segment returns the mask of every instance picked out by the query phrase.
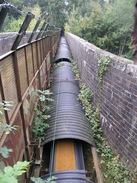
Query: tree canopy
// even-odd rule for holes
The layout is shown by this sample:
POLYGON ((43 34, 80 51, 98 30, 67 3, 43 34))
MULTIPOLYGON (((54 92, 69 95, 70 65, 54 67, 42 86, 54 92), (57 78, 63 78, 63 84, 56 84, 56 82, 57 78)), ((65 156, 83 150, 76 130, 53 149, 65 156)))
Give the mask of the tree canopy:
MULTIPOLYGON (((134 4, 135 0, 75 0, 22 0, 24 1, 16 0, 10 0, 10 2, 17 6, 20 10, 23 9, 27 11, 31 11, 38 16, 43 18, 52 24, 59 27, 65 27, 66 30, 71 32, 83 38, 101 48, 116 54, 122 56, 129 58, 132 58, 131 53, 131 49, 130 42, 131 32, 133 25, 133 20, 134 4)), ((17 12, 13 10, 9 11, 9 16, 7 16, 6 23, 3 27, 2 31, 17 31, 18 25, 23 21, 23 17, 17 12)), ((32 25, 29 30, 32 30, 32 25)))
POLYGON ((130 42, 131 38, 131 32, 133 25, 134 0, 129 1, 127 0, 117 0, 109 1, 109 3, 105 1, 96 1, 92 0, 88 1, 88 7, 83 17, 81 13, 80 13, 82 6, 75 8, 74 6, 68 18, 68 21, 66 25, 66 30, 71 32, 77 35, 98 46, 101 48, 116 54, 122 56, 129 58, 132 58, 130 42))
POLYGON ((39 7, 40 5, 42 17, 46 17, 50 23, 60 27, 64 26, 64 25, 66 21, 66 5, 64 0, 41 0, 37 1, 39 2, 39 7))

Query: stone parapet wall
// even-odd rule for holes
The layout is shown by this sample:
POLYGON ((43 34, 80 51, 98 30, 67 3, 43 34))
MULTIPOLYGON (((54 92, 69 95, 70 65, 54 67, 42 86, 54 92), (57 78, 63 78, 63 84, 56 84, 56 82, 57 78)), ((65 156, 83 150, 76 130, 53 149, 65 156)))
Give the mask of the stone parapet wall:
POLYGON ((94 98, 93 104, 98 107, 99 101, 99 95, 98 72, 98 61, 103 59, 109 56, 112 60, 109 65, 108 71, 104 74, 103 78, 103 82, 101 100, 101 118, 102 128, 106 136, 114 150, 119 154, 121 158, 128 167, 134 171, 135 171, 137 163, 137 65, 133 65, 133 61, 123 58, 102 50, 80 38, 70 33, 67 33, 66 37, 72 53, 74 60, 77 62, 80 73, 81 79, 88 87, 90 87, 93 92, 94 98))
MULTIPOLYGON (((14 41, 18 33, 16 32, 9 32, 7 33, 0 33, 0 56, 10 51, 14 41)), ((22 39, 22 40, 19 46, 20 46, 27 43, 28 40, 31 34, 31 32, 27 32, 22 39)), ((37 34, 36 32, 36 34, 34 37, 34 40, 37 34)))

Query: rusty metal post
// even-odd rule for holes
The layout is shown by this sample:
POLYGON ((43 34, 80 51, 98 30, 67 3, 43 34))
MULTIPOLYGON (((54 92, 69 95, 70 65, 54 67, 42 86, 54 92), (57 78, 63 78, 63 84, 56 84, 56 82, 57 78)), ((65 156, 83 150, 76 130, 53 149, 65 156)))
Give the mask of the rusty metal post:
POLYGON ((16 83, 18 97, 18 101, 21 102, 20 112, 22 121, 23 134, 24 138, 25 149, 28 162, 30 160, 29 156, 29 152, 27 140, 27 137, 25 125, 24 113, 22 103, 21 89, 19 77, 19 73, 17 59, 16 50, 15 53, 14 51, 12 55, 13 59, 14 70, 16 83))
MULTIPOLYGON (((5 101, 5 97, 3 87, 1 75, 0 73, 0 89, 2 100, 3 103, 5 101)), ((6 123, 9 124, 9 119, 7 110, 4 110, 5 117, 6 119, 6 123)))
POLYGON ((41 45, 41 41, 39 41, 39 45, 40 49, 39 48, 40 52, 40 62, 42 65, 42 52, 41 45))
POLYGON ((97 154, 96 149, 95 147, 91 147, 91 149, 93 157, 94 164, 97 177, 97 179, 98 183, 103 183, 103 179, 101 171, 99 165, 98 158, 97 154))
POLYGON ((49 25, 48 23, 41 37, 44 38, 46 37, 46 31, 48 30, 49 26, 49 25))
MULTIPOLYGON (((1 17, 0 26, 0 30, 3 24, 5 19, 8 12, 8 8, 2 8, 0 12, 0 19, 1 17)), ((4 0, 2 0, 0 3, 0 4, 4 2, 4 0)))
POLYGON ((42 26, 36 38, 37 41, 39 38, 41 38, 41 36, 43 33, 46 23, 46 21, 45 21, 42 26))
MULTIPOLYGON (((36 42, 36 51, 37 65, 37 70, 41 69, 40 68, 39 62, 38 49, 38 44, 37 43, 39 42, 36 42)), ((38 71, 38 77, 39 89, 41 89, 41 85, 40 76, 40 71, 38 71)))
POLYGON ((45 53, 44 48, 45 47, 44 43, 44 39, 42 39, 42 45, 43 57, 43 61, 45 57, 45 53))
POLYGON ((11 49, 12 50, 16 50, 20 43, 22 39, 25 34, 28 27, 32 19, 33 17, 34 19, 34 15, 32 13, 28 12, 28 14, 27 14, 23 23, 15 40, 11 49))
POLYGON ((35 75, 35 71, 34 62, 34 57, 33 48, 33 44, 31 44, 31 51, 32 57, 33 69, 33 77, 35 75))
POLYGON ((50 63, 52 66, 53 60, 53 56, 52 43, 52 34, 50 37, 50 52, 51 50, 50 55, 50 63))
POLYGON ((29 75, 27 62, 27 58, 26 47, 24 47, 25 59, 25 63, 27 76, 27 81, 29 87, 29 75))
POLYGON ((32 32, 32 34, 31 34, 29 39, 28 42, 29 44, 31 42, 37 29, 38 28, 41 21, 39 20, 41 19, 38 19, 32 32))

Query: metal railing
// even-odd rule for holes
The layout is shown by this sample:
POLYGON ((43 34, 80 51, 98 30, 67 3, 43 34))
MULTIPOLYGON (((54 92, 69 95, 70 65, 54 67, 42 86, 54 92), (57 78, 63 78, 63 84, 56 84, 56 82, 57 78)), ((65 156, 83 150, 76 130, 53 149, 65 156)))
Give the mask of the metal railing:
POLYGON ((20 152, 25 143, 26 152, 28 161, 30 159, 30 155, 29 144, 31 140, 30 129, 34 114, 34 110, 38 99, 33 93, 38 89, 43 89, 50 76, 50 70, 52 63, 58 44, 60 37, 60 33, 61 32, 57 31, 48 36, 41 38, 30 43, 28 43, 20 47, 16 50, 8 52, 6 55, 0 57, 0 102, 7 101, 13 101, 13 107, 8 111, 4 111, 3 119, 4 123, 12 125, 18 125, 20 128, 18 132, 15 132, 15 135, 1 132, 0 137, 1 135, 0 145, 2 146, 10 143, 10 148, 15 149, 19 144, 18 139, 22 137, 20 147, 17 154, 15 151, 13 157, 13 161, 20 159, 20 152), (10 141, 12 137, 12 143, 10 141))

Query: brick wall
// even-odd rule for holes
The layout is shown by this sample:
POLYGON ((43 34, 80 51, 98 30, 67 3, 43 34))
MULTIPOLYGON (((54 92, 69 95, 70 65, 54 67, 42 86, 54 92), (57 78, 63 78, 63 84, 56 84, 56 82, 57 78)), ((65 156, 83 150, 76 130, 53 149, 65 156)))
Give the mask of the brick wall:
POLYGON ((121 158, 130 169, 135 170, 137 163, 137 65, 133 65, 133 61, 128 60, 117 56, 108 52, 102 50, 80 38, 68 32, 66 36, 74 59, 77 63, 82 81, 86 83, 90 87, 93 92, 94 96, 94 105, 98 105, 99 99, 98 74, 97 75, 98 67, 98 63, 99 59, 102 59, 108 56, 112 58, 108 71, 104 74, 103 81, 101 101, 101 122, 104 133, 109 141, 114 150, 119 154, 121 158))

